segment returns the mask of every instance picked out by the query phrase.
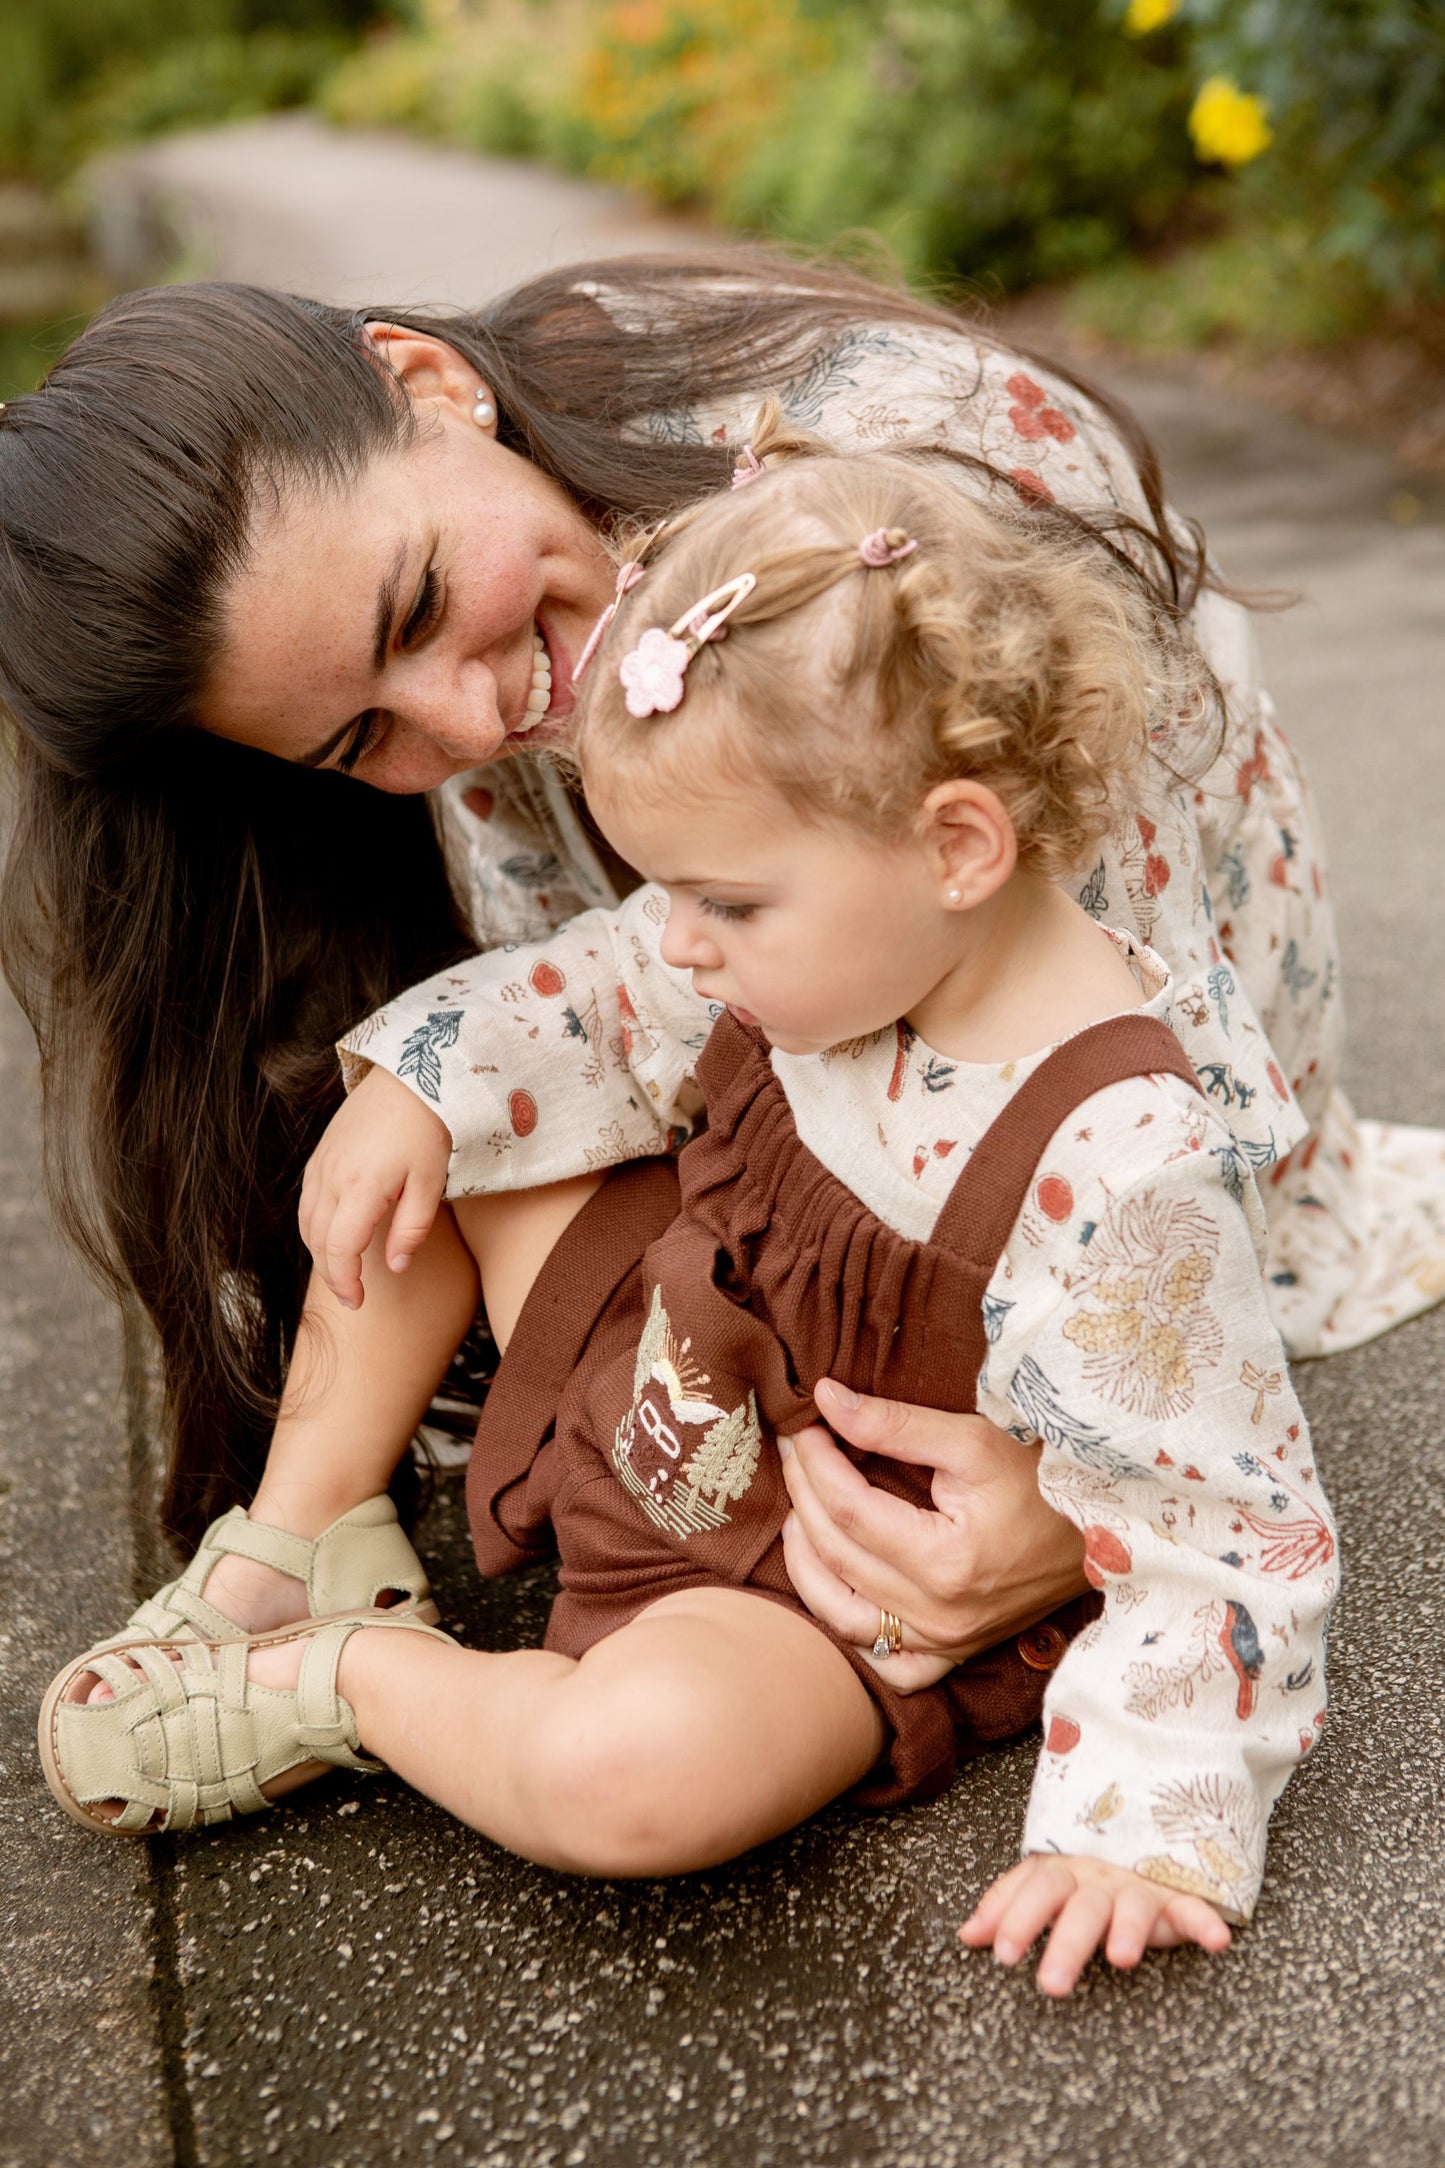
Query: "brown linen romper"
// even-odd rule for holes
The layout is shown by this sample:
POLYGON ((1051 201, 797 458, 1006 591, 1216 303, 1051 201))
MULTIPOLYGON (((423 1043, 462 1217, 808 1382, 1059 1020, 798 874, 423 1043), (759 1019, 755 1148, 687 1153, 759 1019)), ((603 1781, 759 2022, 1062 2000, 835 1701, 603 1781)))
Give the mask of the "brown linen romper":
MULTIPOLYGON (((1199 1088, 1188 1058, 1163 1022, 1129 1014, 1072 1037, 1027 1079, 969 1156, 927 1242, 909 1241, 880 1220, 802 1144, 763 1039, 724 1013, 697 1064, 708 1123, 676 1159, 649 1159, 617 1168, 564 1234, 535 1281, 480 1418, 468 1479, 468 1505, 478 1566, 492 1576, 559 1548, 561 1582, 544 1645, 576 1657, 671 1590, 708 1585, 740 1586, 799 1612, 837 1644, 876 1701, 891 1735, 883 1757, 852 1800, 880 1808, 938 1794, 966 1759, 1038 1722, 1048 1675, 1101 1602, 1089 1593, 918 1693, 900 1695, 855 1647, 812 1618, 788 1581, 779 1531, 790 1506, 773 1440, 819 1419, 810 1391, 821 1376, 906 1403, 972 1413, 987 1345, 983 1298, 1050 1139, 1079 1105, 1104 1087, 1138 1075, 1175 1073, 1199 1088)), ((844 1448, 870 1482, 927 1510, 932 1471, 844 1448)))

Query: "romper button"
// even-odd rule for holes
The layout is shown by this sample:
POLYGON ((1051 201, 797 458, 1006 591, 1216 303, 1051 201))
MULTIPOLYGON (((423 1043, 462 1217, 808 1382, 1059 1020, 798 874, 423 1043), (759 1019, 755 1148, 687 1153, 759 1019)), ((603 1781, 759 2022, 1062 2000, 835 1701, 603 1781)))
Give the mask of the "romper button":
POLYGON ((1031 1668, 1042 1671, 1050 1671, 1056 1667, 1068 1649, 1069 1641, 1067 1635, 1056 1625, 1045 1622, 1028 1629, 1017 1638, 1018 1651, 1024 1662, 1031 1668))

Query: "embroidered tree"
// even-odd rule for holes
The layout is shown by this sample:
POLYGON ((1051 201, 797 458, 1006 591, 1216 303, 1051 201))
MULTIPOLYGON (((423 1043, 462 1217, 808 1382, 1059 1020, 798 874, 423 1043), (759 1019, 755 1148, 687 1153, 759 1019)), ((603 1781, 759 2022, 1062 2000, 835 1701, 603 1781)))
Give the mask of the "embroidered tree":
POLYGON ((691 1491, 709 1495, 719 1507, 742 1497, 752 1483, 762 1444, 754 1395, 750 1392, 746 1402, 712 1424, 682 1472, 691 1491))

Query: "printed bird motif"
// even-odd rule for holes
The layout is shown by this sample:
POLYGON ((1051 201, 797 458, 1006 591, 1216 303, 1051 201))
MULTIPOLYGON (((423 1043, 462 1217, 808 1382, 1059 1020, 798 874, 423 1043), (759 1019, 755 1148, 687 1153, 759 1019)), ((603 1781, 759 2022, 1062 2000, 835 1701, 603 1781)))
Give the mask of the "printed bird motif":
POLYGON ((1232 1602, 1226 1605, 1225 1619, 1219 1634, 1219 1644, 1237 1680, 1236 1715, 1240 1722, 1248 1720, 1256 1705, 1258 1690, 1257 1682, 1263 1670, 1264 1657, 1255 1623, 1245 1606, 1232 1602))

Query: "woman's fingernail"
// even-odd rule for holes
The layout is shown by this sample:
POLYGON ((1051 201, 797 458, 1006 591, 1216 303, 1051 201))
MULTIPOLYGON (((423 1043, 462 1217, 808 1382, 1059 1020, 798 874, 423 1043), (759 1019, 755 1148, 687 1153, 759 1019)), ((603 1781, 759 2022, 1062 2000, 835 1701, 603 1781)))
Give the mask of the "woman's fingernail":
POLYGON ((861 1396, 851 1388, 836 1380, 828 1379, 819 1382, 827 1387, 829 1395, 845 1408, 856 1409, 861 1405, 861 1396))
POLYGON ((790 1439, 780 1435, 777 1442, 780 1459, 785 1463, 792 1457, 793 1447, 790 1439))
POLYGON ((394 1259, 390 1260, 390 1268, 395 1273, 401 1273, 408 1269, 412 1259, 410 1254, 404 1253, 394 1259))
POLYGON ((795 1516, 791 1512, 785 1517, 781 1532, 784 1542, 790 1541, 795 1533, 796 1525, 795 1516))

